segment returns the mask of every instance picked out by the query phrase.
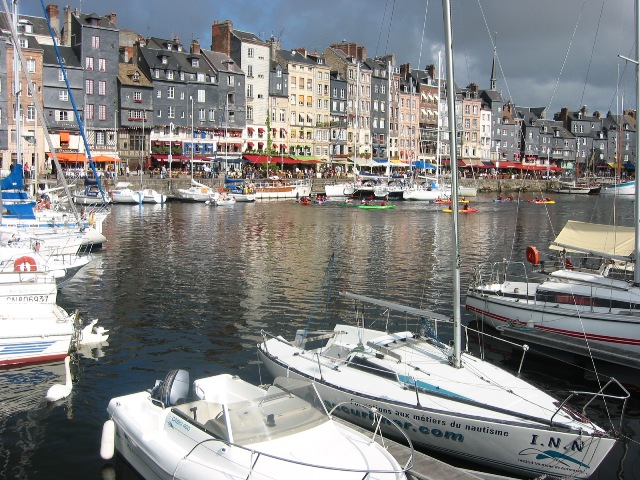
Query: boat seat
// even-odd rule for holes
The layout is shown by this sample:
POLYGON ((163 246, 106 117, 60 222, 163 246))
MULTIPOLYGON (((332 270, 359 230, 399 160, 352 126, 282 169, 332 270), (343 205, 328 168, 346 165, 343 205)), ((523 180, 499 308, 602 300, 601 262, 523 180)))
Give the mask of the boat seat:
POLYGON ((158 400, 165 406, 177 405, 180 400, 185 401, 189 396, 190 383, 189 382, 189 373, 184 370, 170 370, 167 375, 164 381, 156 383, 151 395, 153 399, 158 400))
POLYGON ((211 419, 207 421, 204 425, 205 429, 212 434, 217 437, 223 440, 228 440, 228 436, 225 423, 225 419, 224 415, 223 415, 216 419, 211 419))

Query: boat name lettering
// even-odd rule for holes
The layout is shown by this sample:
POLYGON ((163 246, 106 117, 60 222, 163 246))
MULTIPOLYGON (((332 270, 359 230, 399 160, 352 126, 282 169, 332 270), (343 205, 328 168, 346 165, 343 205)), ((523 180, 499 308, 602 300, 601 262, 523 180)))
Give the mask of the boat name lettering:
POLYGON ((47 303, 48 299, 48 295, 22 295, 20 296, 7 296, 7 303, 47 303))
MULTIPOLYGON (((437 438, 442 438, 460 442, 464 442, 464 435, 460 433, 436 428, 431 429, 423 425, 416 425, 409 422, 396 419, 390 420, 382 416, 380 423, 384 425, 396 424, 400 428, 406 430, 417 431, 425 435, 431 435, 437 438)), ((387 409, 382 409, 378 407, 369 407, 373 409, 368 411, 353 406, 345 405, 340 405, 336 410, 343 413, 343 414, 370 420, 375 420, 373 408, 385 414, 395 414, 399 416, 405 416, 387 409)), ((426 421, 440 425, 446 426, 446 422, 428 417, 414 416, 417 421, 426 421)), ((326 400, 324 402, 329 410, 337 405, 326 400)))
MULTIPOLYGON (((530 444, 533 445, 550 448, 561 449, 561 438, 553 437, 549 437, 548 443, 545 445, 544 441, 540 441, 538 444, 538 435, 532 435, 532 439, 530 444)), ((577 439, 569 444, 562 447, 565 451, 569 450, 582 452, 584 446, 584 442, 578 439, 577 439)))
POLYGON ((177 417, 173 416, 171 419, 171 422, 176 424, 176 425, 181 427, 187 431, 191 430, 190 429, 190 425, 187 423, 186 423, 177 417))
MULTIPOLYGON (((491 435, 504 436, 508 436, 510 432, 495 429, 490 427, 482 426, 469 425, 465 425, 465 429, 471 431, 482 433, 486 433, 491 435)), ((455 425, 459 428, 459 424, 455 425)))

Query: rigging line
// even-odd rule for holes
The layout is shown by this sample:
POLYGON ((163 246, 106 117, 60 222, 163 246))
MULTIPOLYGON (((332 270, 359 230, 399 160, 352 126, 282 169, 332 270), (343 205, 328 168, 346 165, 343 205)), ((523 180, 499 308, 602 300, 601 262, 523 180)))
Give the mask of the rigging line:
POLYGON ((426 28, 426 24, 429 4, 428 0, 426 2, 425 13, 424 15, 422 31, 421 40, 419 51, 419 57, 417 67, 419 71, 422 65, 421 61, 423 48, 426 28))
POLYGON ((492 47, 496 53, 496 58, 498 62, 498 66, 504 82, 508 97, 510 99, 512 98, 511 95, 507 80, 507 76, 504 73, 500 60, 499 56, 497 53, 497 42, 491 34, 487 19, 486 17, 480 0, 476 0, 480 9, 481 14, 491 42, 492 47))
POLYGON ((591 53, 590 55, 586 74, 581 97, 580 100, 579 105, 583 105, 583 102, 587 84, 590 70, 592 63, 596 44, 599 30, 601 24, 604 7, 604 0, 603 0, 596 30, 593 41, 591 53))
MULTIPOLYGON (((395 8, 395 0, 394 0, 392 6, 391 13, 389 21, 389 25, 387 34, 387 38, 385 48, 384 54, 386 55, 388 51, 389 45, 389 41, 391 30, 393 19, 394 12, 395 8)), ((390 71, 388 74, 391 75, 390 71)))
POLYGON ((566 51, 562 66, 559 73, 548 104, 547 109, 549 111, 551 110, 551 106, 554 97, 557 91, 560 79, 566 65, 568 56, 570 51, 577 32, 581 17, 584 11, 587 0, 584 0, 581 8, 579 12, 577 20, 573 31, 572 36, 566 51))
POLYGON ((376 46, 375 52, 375 56, 377 56, 379 52, 381 37, 383 29, 384 21, 386 17, 386 13, 388 8, 389 2, 389 0, 385 1, 385 9, 383 15, 379 32, 378 40, 376 46))

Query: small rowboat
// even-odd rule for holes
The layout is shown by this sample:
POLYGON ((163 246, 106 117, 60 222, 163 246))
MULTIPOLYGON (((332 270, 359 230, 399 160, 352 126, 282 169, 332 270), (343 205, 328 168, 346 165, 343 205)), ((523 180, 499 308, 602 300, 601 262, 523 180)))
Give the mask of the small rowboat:
POLYGON ((555 201, 551 200, 529 200, 528 203, 537 204, 555 204, 555 201))

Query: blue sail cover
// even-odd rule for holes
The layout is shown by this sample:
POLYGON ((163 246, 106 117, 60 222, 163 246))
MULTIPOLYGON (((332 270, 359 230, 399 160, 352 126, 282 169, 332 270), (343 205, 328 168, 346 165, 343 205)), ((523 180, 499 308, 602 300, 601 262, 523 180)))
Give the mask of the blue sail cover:
POLYGON ((15 164, 9 175, 1 180, 1 190, 23 190, 23 168, 22 164, 15 164))

